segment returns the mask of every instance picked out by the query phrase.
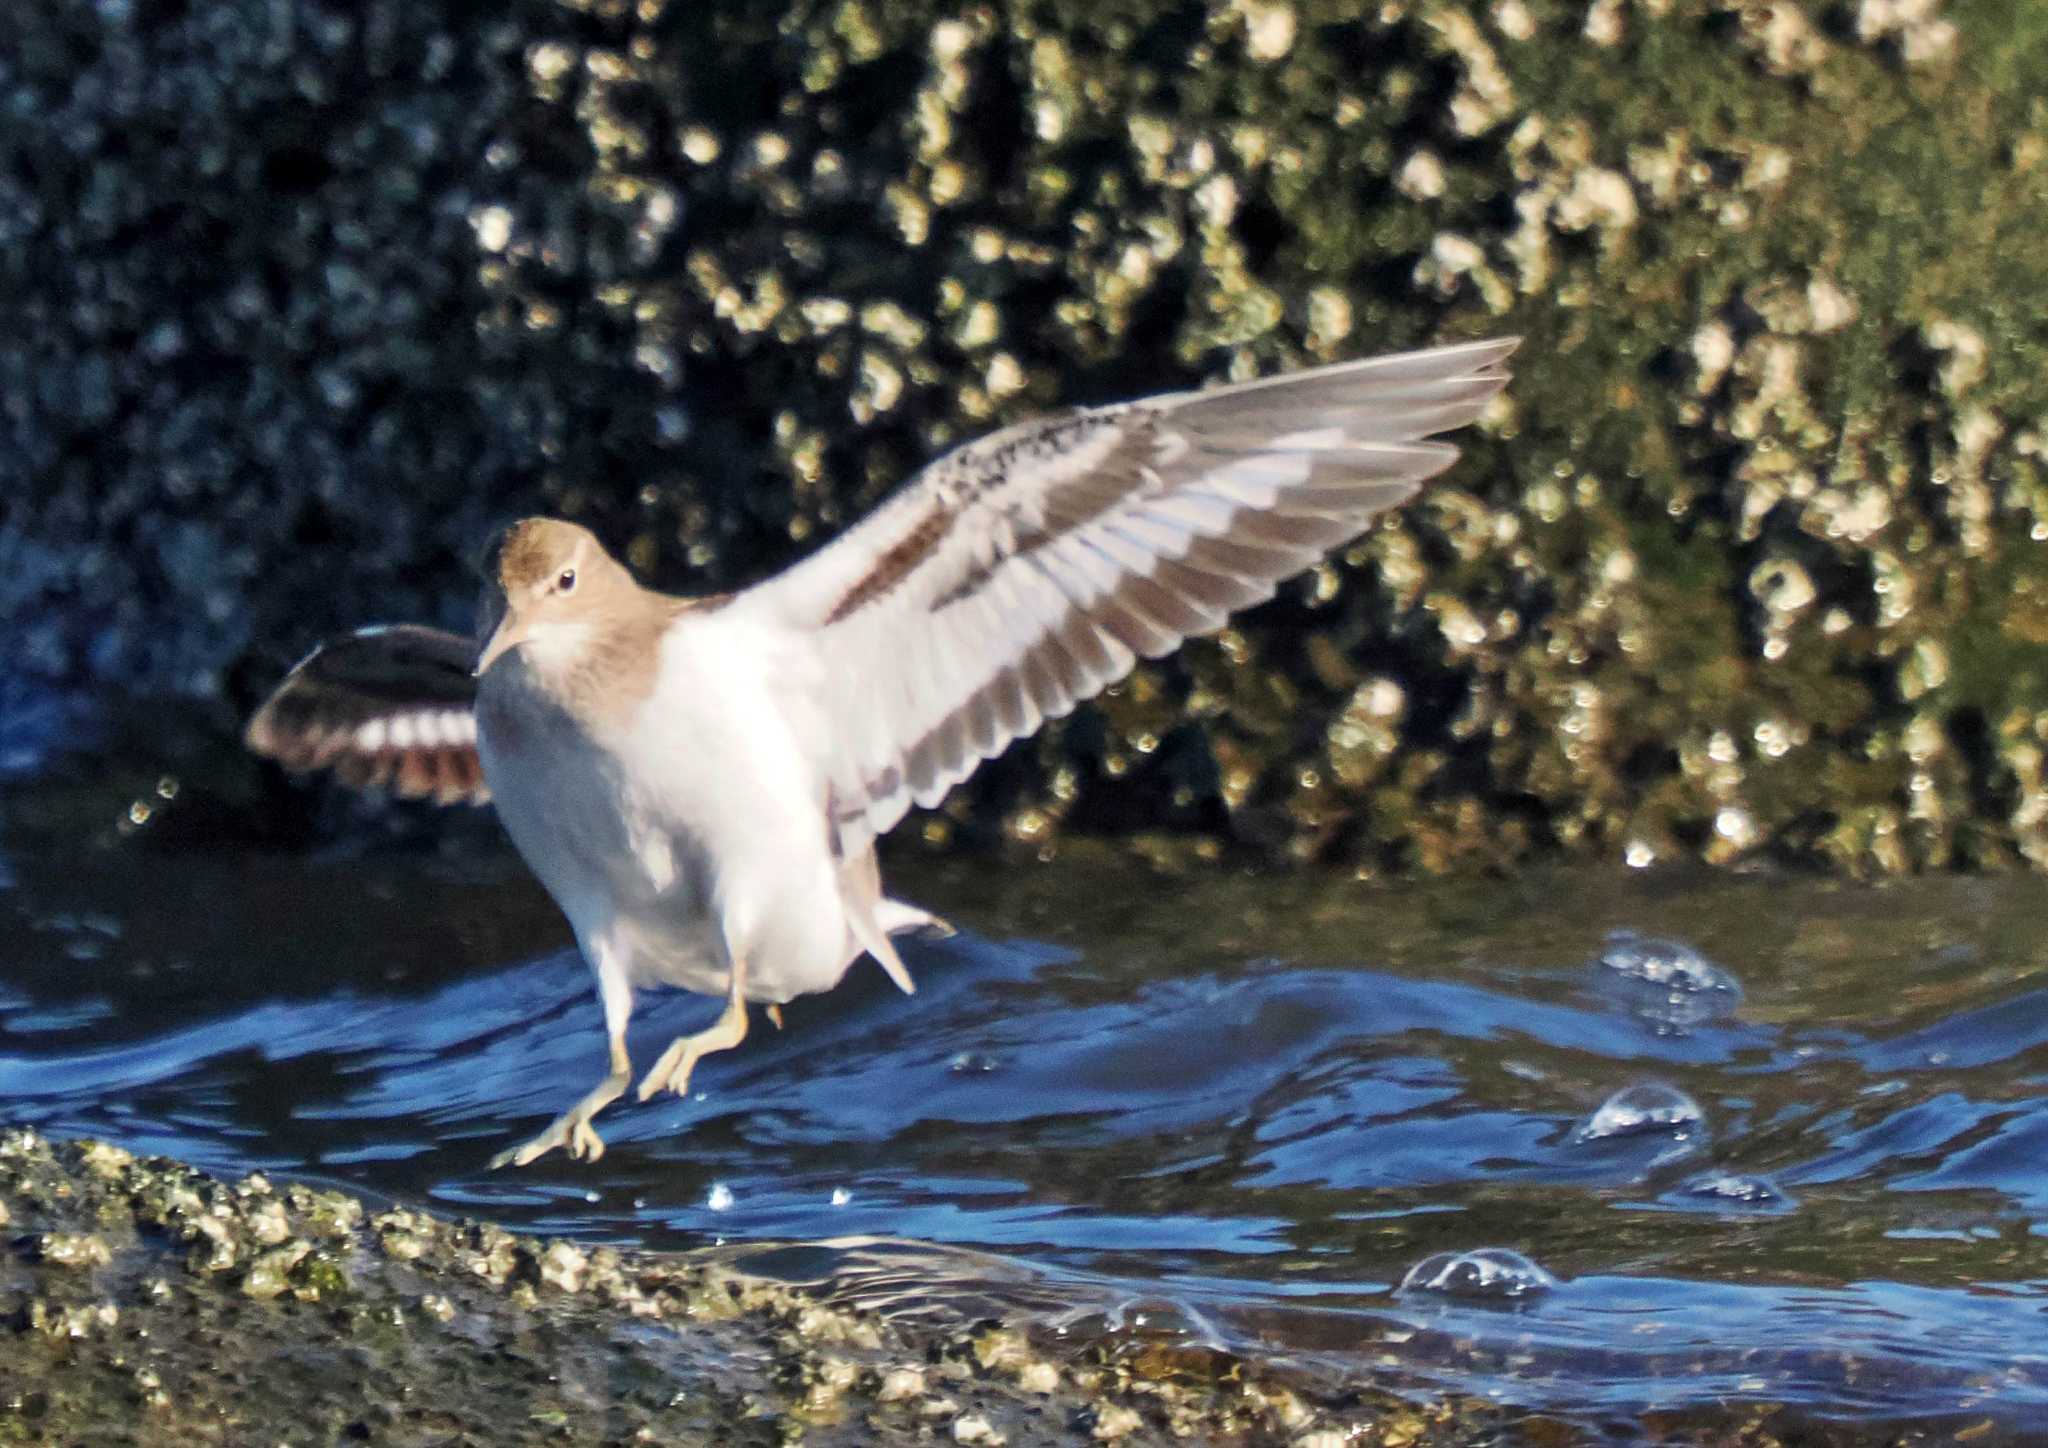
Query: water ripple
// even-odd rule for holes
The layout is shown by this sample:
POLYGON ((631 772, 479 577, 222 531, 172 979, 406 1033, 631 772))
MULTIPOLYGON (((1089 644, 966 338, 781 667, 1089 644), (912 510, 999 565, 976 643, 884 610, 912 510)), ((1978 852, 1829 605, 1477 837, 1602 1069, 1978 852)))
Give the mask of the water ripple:
MULTIPOLYGON (((1057 1331, 1138 1330, 1287 1351, 1304 1361, 1587 1415, 1763 1394, 1833 1414, 1991 1414, 2016 1432, 2048 1424, 2048 1360, 2025 1352, 2046 1311, 2038 1242, 2048 1231, 2048 991, 2035 982, 2035 933, 2048 893, 2038 882, 1914 882, 1871 893, 1794 881, 1613 878, 1367 888, 1345 880, 1139 880, 1108 869, 937 869, 896 879, 965 926, 955 939, 906 945, 921 993, 905 999, 871 968, 701 1068, 691 1099, 621 1104, 600 1120, 611 1150, 596 1167, 551 1158, 525 1173, 489 1173, 484 1163, 602 1073, 602 1032, 589 981, 546 901, 511 865, 436 873, 411 860, 315 863, 222 855, 54 862, 16 854, 0 881, 14 945, 0 990, 0 1098, 6 1117, 237 1171, 264 1168, 553 1231, 662 1245, 719 1243, 901 1311, 1020 1312, 1057 1331), (1508 1248, 1556 1275, 1557 1290, 1523 1295, 1510 1321, 1454 1295, 1394 1291, 1419 1263, 1458 1264, 1479 1248, 1508 1248)), ((628 1044, 641 1063, 715 1012, 712 1001, 664 995, 644 1001, 628 1044)))

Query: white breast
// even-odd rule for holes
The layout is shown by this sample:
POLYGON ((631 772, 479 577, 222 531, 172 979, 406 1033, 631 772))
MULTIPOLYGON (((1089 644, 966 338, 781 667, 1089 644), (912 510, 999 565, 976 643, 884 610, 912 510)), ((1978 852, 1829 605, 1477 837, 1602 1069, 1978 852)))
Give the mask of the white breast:
POLYGON ((779 1001, 834 985, 857 953, 841 909, 836 868, 828 847, 821 771, 795 741, 768 686, 771 669, 801 666, 801 653, 710 611, 680 618, 664 639, 656 686, 635 712, 613 727, 583 727, 550 702, 514 654, 490 670, 478 692, 479 754, 511 838, 585 941, 608 940, 624 955, 635 984, 665 983, 711 994, 726 989, 727 946, 742 955, 750 998, 779 1001))
POLYGON ((826 832, 825 789, 820 763, 800 748, 779 705, 790 671, 805 667, 808 656, 779 634, 717 609, 680 618, 664 640, 658 684, 631 725, 627 746, 645 783, 648 817, 666 827, 672 846, 703 876, 720 931, 746 962, 750 996, 778 1001, 834 985, 853 956, 826 832))

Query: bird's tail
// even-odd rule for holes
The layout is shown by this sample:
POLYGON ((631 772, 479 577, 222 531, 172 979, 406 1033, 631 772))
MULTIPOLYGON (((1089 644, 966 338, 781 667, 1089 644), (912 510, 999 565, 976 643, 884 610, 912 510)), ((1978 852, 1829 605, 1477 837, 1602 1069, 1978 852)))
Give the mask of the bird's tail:
POLYGON ((903 919, 902 912, 912 908, 882 898, 878 863, 872 848, 841 862, 839 872, 842 908, 855 942, 881 965, 902 992, 914 995, 916 986, 889 937, 889 930, 927 923, 942 923, 929 916, 917 921, 903 919), (888 930, 883 927, 882 916, 887 914, 891 922, 888 930))

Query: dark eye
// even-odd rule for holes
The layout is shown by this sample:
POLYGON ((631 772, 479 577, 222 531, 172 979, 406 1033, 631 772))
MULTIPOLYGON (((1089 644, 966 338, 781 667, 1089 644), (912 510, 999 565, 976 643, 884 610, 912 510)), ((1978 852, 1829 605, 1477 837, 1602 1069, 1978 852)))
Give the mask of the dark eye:
POLYGON ((571 568, 563 570, 559 575, 557 581, 557 590, 563 593, 572 592, 576 585, 577 579, 576 569, 571 568))

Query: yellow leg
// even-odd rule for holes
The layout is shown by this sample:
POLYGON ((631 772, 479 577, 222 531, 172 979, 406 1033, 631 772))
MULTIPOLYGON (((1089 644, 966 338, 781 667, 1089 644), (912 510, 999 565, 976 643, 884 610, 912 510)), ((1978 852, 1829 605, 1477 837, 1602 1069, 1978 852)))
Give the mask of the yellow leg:
POLYGON ((765 1007, 765 1014, 778 1031, 782 1030, 784 1026, 782 1010, 780 1005, 772 1003, 765 1007))
POLYGON ((608 1075, 570 1110, 555 1120, 544 1132, 519 1147, 508 1149, 493 1157, 489 1165, 494 1171, 508 1165, 525 1166, 556 1147, 565 1147, 571 1157, 595 1162, 604 1154, 604 1143, 589 1123, 592 1116, 623 1094, 630 1081, 631 1066, 622 1031, 609 1037, 610 1070, 608 1075))
POLYGON ((696 1063, 705 1055, 739 1046, 746 1038, 748 1026, 741 961, 735 960, 732 965, 726 1008, 707 1030, 675 1040, 642 1079, 638 1089, 638 1100, 645 1101, 666 1088, 684 1096, 696 1063))

